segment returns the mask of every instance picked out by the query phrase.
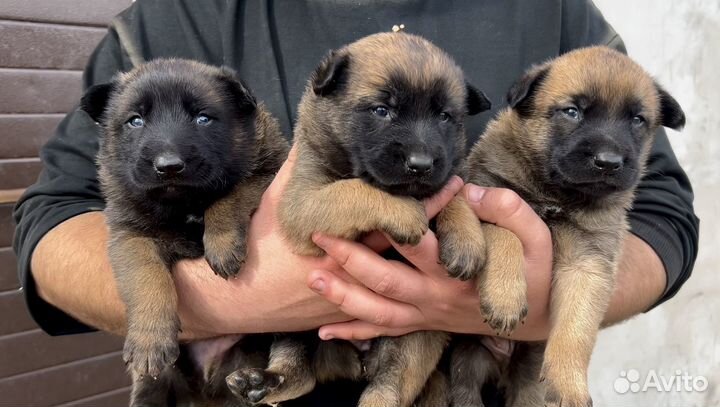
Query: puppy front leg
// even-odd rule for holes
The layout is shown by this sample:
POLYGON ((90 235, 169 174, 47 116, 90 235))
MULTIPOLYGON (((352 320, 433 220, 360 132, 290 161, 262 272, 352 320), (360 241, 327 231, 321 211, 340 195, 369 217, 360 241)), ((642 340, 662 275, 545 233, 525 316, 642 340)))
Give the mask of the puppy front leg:
POLYGON ((399 244, 417 244, 428 229, 428 221, 422 203, 414 198, 395 196, 373 187, 360 179, 351 179, 336 181, 322 186, 302 185, 296 180, 291 179, 288 196, 284 197, 280 212, 283 229, 293 242, 297 244, 296 251, 300 254, 321 256, 324 252, 312 243, 312 233, 320 232, 339 237, 354 239, 362 233, 380 229, 387 233, 399 244))
POLYGON ((263 193, 275 176, 257 176, 249 179, 237 185, 229 195, 219 200, 206 210, 204 216, 205 228, 203 238, 205 257, 213 271, 218 275, 226 279, 237 274, 245 260, 247 248, 247 233, 251 217, 259 205, 263 193))
POLYGON ((166 368, 175 362, 179 354, 177 337, 180 326, 177 314, 177 297, 174 284, 170 270, 161 256, 158 248, 152 239, 127 233, 112 236, 109 247, 110 260, 117 280, 119 292, 127 307, 128 326, 123 355, 124 360, 137 378, 147 375, 157 377, 166 368))
POLYGON ((480 338, 476 336, 457 335, 453 337, 452 351, 450 355, 450 398, 452 407, 485 407, 482 398, 482 389, 485 384, 491 382, 496 382, 500 376, 500 366, 490 352, 482 343, 480 338))
POLYGON ((446 375, 439 370, 436 369, 431 375, 425 387, 414 404, 414 407, 444 407, 449 405, 449 384, 446 375))
POLYGON ((484 266, 486 261, 486 244, 484 234, 478 217, 462 197, 456 196, 438 215, 436 219, 437 227, 437 236, 440 247, 440 260, 447 269, 450 276, 463 280, 468 280, 474 278, 484 266))
POLYGON ((507 368, 506 375, 501 382, 501 386, 505 389, 506 401, 506 407, 544 407, 544 402, 545 388, 542 383, 538 381, 543 361, 543 355, 545 348, 545 343, 541 342, 527 343, 529 342, 517 342, 512 354, 507 368))
POLYGON ((476 282, 481 304, 481 311, 489 326, 498 333, 510 334, 527 315, 528 311, 527 294, 527 284, 525 276, 524 256, 522 244, 518 238, 512 232, 492 224, 483 223, 482 226, 487 244, 487 260, 484 268, 477 278, 476 282))
POLYGON ((614 253, 619 250, 619 246, 613 251, 595 249, 580 246, 581 242, 598 242, 603 239, 595 238, 576 239, 570 233, 555 233, 555 265, 551 297, 551 331, 546 347, 542 369, 542 377, 546 386, 546 407, 588 407, 592 405, 587 383, 587 370, 599 328, 612 293, 615 263, 605 258, 603 253, 614 253))
POLYGON ((347 379, 357 381, 362 378, 362 364, 358 350, 351 342, 342 340, 321 341, 312 360, 314 372, 318 383, 328 383, 340 379, 347 379))
POLYGON ((361 396, 358 407, 410 407, 422 391, 431 375, 435 370, 450 337, 447 333, 438 331, 418 331, 403 336, 392 338, 386 337, 378 339, 370 353, 366 358, 366 367, 369 383, 361 396))

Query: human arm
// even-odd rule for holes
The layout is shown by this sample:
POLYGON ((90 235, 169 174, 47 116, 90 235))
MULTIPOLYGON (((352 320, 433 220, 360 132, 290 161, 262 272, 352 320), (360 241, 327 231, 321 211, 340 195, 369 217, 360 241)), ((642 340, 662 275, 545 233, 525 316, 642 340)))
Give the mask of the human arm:
MULTIPOLYGON (((317 270, 310 274, 307 284, 345 313, 358 319, 350 322, 328 325, 320 329, 322 338, 367 339, 381 335, 398 335, 417 330, 444 330, 453 332, 492 335, 493 331, 484 322, 479 310, 479 299, 472 284, 460 282, 449 277, 437 260, 438 246, 430 231, 418 248, 395 246, 415 267, 397 263, 387 265, 385 260, 358 244, 340 239, 324 238, 323 249, 362 284, 351 283, 326 270, 317 270), (323 290, 317 290, 317 280, 323 280, 323 290)), ((528 284, 529 313, 526 321, 510 337, 519 340, 542 340, 547 338, 550 326, 548 309, 552 257, 551 240, 547 228, 529 206, 511 191, 491 188, 480 188, 469 185, 462 190, 466 198, 481 219, 500 225, 515 233, 523 244, 528 284), (470 198, 471 191, 480 189, 486 191, 479 202, 470 198)), ((666 286, 666 274, 660 258, 650 246, 634 234, 629 234, 625 240, 614 293, 603 324, 610 325, 645 311, 660 299, 666 286)))

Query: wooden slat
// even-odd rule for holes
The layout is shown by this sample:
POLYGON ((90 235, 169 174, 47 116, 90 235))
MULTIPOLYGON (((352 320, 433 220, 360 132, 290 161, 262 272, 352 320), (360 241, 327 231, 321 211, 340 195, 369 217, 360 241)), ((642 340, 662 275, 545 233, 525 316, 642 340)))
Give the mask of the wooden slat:
MULTIPOLYGON (((10 292, 0 293, 0 310, 2 310, 2 316, 0 319, 0 335, 3 335, 21 332, 36 328, 38 328, 28 311, 26 305, 23 293, 19 291, 17 292, 10 292)), ((7 357, 0 355, 0 359, 7 357)), ((4 394, 0 389, 0 395, 4 394)))
POLYGON ((13 203, 17 202, 24 192, 26 188, 17 188, 19 189, 0 190, 0 204, 13 203))
POLYGON ((39 174, 42 169, 42 164, 39 158, 25 158, 21 159, 10 159, 4 160, 0 159, 0 189, 5 190, 25 188, 35 183, 39 174))
POLYGON ((11 247, 0 248, 0 292, 14 290, 18 289, 20 285, 17 276, 16 257, 11 247))
POLYGON ((60 69, 83 69, 90 55, 107 31, 102 28, 69 26, 0 20, 0 38, 4 38, 0 45, 0 64, 7 68, 37 68, 60 69), (66 50, 72 50, 72 52, 63 52, 66 50))
POLYGON ((87 25, 104 26, 109 23, 112 17, 131 4, 131 0, 77 0, 61 2, 57 0, 3 0, 0 9, 0 18, 18 20, 23 20, 87 25))
POLYGON ((55 129, 64 116, 64 114, 10 114, 8 115, 0 115, 0 129, 3 129, 0 135, 0 159, 8 158, 37 157, 40 149, 53 134, 55 129))
POLYGON ((56 406, 57 407, 99 407, 97 406, 118 407, 129 405, 130 397, 131 387, 125 387, 119 389, 82 399, 56 406))
POLYGON ((5 363, 0 364, 0 377, 6 377, 54 366, 74 361, 121 350, 123 343, 122 338, 99 332, 77 335, 71 335, 52 337, 39 330, 7 336, 0 338, 0 354, 7 355, 5 363))
POLYGON ((10 204, 0 204, 0 247, 7 247, 11 246, 14 229, 14 221, 12 215, 14 205, 10 204))
POLYGON ((12 406, 45 406, 63 403, 128 386, 130 381, 121 358, 121 352, 116 352, 98 357, 79 361, 68 364, 15 376, 8 378, 0 379, 0 393, 3 403, 12 406))
POLYGON ((82 75, 81 71, 30 70, 25 69, 0 69, 0 113, 66 113, 72 110, 79 102, 82 91, 81 79, 82 75))

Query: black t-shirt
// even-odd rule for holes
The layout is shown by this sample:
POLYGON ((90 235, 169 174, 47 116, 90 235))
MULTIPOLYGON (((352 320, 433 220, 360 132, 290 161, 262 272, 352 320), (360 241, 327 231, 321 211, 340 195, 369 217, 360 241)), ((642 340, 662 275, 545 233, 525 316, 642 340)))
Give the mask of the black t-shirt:
MULTIPOLYGON (((451 54, 465 71, 468 81, 486 93, 493 103, 493 111, 468 118, 466 127, 470 141, 475 141, 496 111, 505 105, 505 93, 528 67, 576 48, 591 45, 606 45, 625 51, 622 42, 590 0, 436 0, 348 0, 334 1, 312 0, 243 1, 235 0, 139 0, 114 20, 106 36, 92 55, 84 74, 84 87, 109 81, 113 75, 150 59, 164 57, 182 57, 234 68, 279 120, 286 135, 290 136, 298 102, 311 72, 328 51, 372 33, 390 30, 393 25, 403 23, 407 32, 424 36, 451 54)), ((100 136, 98 128, 84 112, 75 109, 62 121, 53 137, 41 151, 44 168, 36 184, 30 187, 19 201, 14 214, 17 225, 14 247, 18 255, 19 274, 31 313, 41 327, 51 334, 81 333, 90 329, 38 297, 30 271, 30 258, 37 243, 52 227, 75 215, 104 209, 94 161, 100 136)), ((697 251, 698 221, 693 211, 691 186, 673 153, 664 131, 660 131, 653 146, 647 174, 641 181, 630 217, 632 232, 651 245, 661 258, 668 276, 668 284, 661 302, 673 296, 690 275, 697 251)))

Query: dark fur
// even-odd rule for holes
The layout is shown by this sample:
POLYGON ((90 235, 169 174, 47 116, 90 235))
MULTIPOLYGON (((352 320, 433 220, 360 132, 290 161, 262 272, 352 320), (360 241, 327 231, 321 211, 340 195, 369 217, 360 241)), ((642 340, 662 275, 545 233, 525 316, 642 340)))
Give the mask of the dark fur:
MULTIPOLYGON (((628 57, 605 47, 594 47, 574 51, 530 70, 510 91, 508 98, 510 107, 500 112, 472 150, 468 161, 469 181, 479 185, 509 188, 520 194, 550 226, 554 245, 554 262, 551 307, 552 328, 547 344, 519 344, 508 365, 499 365, 479 342, 464 341, 452 357, 452 371, 482 372, 479 376, 456 374, 451 377, 453 406, 480 406, 478 379, 494 380, 506 389, 508 407, 546 406, 585 407, 592 405, 586 382, 586 373, 595 339, 612 293, 616 268, 628 227, 626 215, 633 201, 634 190, 643 172, 655 132, 660 125, 677 129, 685 124, 684 114, 678 103, 628 57), (642 116, 644 121, 633 121, 635 116, 642 116)), ((502 231, 500 239, 486 235, 488 255, 487 272, 502 265, 494 261, 498 253, 507 258, 523 259, 522 247, 513 244, 508 231, 502 231)), ((509 285, 485 293, 489 298, 504 299, 525 292, 524 279, 519 286, 509 285)), ((509 275, 524 275, 521 266, 509 275)))
POLYGON ((237 274, 244 260, 246 247, 245 237, 251 214, 259 203, 260 197, 286 157, 288 147, 275 121, 229 69, 211 67, 190 60, 154 60, 116 78, 110 83, 89 88, 82 101, 82 108, 102 126, 104 135, 98 158, 99 176, 107 205, 105 212, 110 232, 109 255, 120 293, 127 307, 128 328, 123 357, 134 376, 133 405, 141 405, 149 400, 164 397, 175 373, 172 366, 179 354, 177 337, 180 326, 176 311, 177 300, 171 272, 172 264, 181 259, 205 256, 215 273, 225 278, 237 274), (182 161, 182 166, 169 171, 168 160, 182 161), (210 122, 200 122, 202 114, 209 118, 210 122))
MULTIPOLYGON (((352 239, 372 230, 383 230, 401 244, 417 244, 429 226, 421 199, 437 192, 457 170, 465 154, 464 116, 490 108, 483 94, 465 84, 461 70, 446 54, 422 38, 402 33, 386 33, 369 36, 329 54, 313 74, 299 107, 299 116, 295 131, 297 162, 280 206, 279 217, 285 235, 298 253, 310 255, 324 254, 311 241, 311 234, 317 231, 352 239)), ((317 337, 307 341, 290 336, 281 344, 274 344, 267 370, 238 371, 232 378, 238 395, 254 402, 273 403, 295 398, 312 390, 316 382, 344 378, 354 380, 367 379, 369 384, 359 400, 362 407, 409 406, 416 400, 431 375, 433 379, 424 396, 430 402, 447 397, 443 376, 433 373, 447 341, 447 334, 440 332, 417 332, 397 338, 381 338, 373 342, 370 351, 362 358, 348 342, 334 341, 318 343, 317 337)), ((476 256, 484 258, 484 251, 475 251, 476 256)))

